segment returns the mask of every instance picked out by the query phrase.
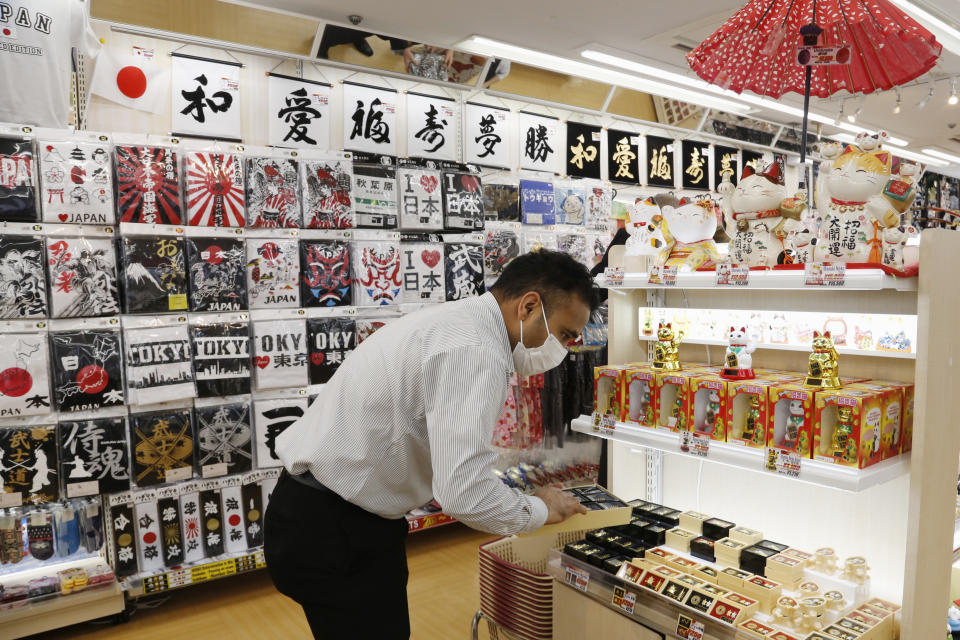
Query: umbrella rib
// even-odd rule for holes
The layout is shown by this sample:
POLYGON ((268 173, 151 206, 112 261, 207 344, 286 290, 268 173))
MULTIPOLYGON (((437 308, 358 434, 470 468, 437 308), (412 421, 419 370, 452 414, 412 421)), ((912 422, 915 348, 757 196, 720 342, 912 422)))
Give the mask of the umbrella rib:
POLYGON ((756 31, 763 22, 773 7, 777 0, 770 0, 767 7, 754 26, 751 30, 756 31))
POLYGON ((879 20, 873 13, 871 10, 869 3, 864 0, 858 0, 858 4, 860 4, 863 8, 865 12, 873 21, 876 25, 878 29, 882 32, 884 28, 882 24, 879 20))
POLYGON ((864 70, 872 87, 868 90, 864 89, 861 93, 864 95, 871 93, 877 90, 878 86, 870 67, 866 62, 864 54, 864 48, 861 44, 847 16, 846 10, 841 3, 838 3, 838 7, 851 36, 853 39, 862 61, 864 70))

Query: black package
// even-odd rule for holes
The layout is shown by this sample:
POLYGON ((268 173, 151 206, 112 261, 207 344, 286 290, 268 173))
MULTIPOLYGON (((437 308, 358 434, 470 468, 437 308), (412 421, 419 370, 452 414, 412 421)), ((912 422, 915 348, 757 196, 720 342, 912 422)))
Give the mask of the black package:
POLYGON ((54 553, 53 528, 52 517, 51 513, 38 511, 30 514, 27 518, 27 530, 28 548, 31 556, 38 560, 46 560, 52 557, 54 553))
POLYGON ((337 240, 305 240, 300 243, 301 277, 300 287, 301 291, 301 302, 304 307, 326 307, 352 305, 351 250, 349 242, 337 240))
POLYGON ((740 556, 740 569, 759 576, 765 576, 765 571, 767 559, 778 554, 776 550, 771 549, 757 545, 753 545, 742 550, 740 556))
POLYGON ((11 235, 3 234, 0 238, 0 319, 11 319, 48 316, 47 291, 44 252, 44 240, 41 236, 11 235))
POLYGON ((246 257, 244 242, 237 238, 221 237, 189 237, 186 243, 188 256, 190 291, 190 310, 195 312, 216 311, 239 311, 247 308, 246 257))
POLYGON ((203 538, 203 546, 206 557, 212 557, 222 554, 224 550, 221 492, 216 489, 201 491, 199 495, 200 507, 202 511, 201 521, 203 538))
POLYGON ((679 525, 679 519, 680 511, 667 507, 662 507, 654 511, 654 516, 656 520, 669 528, 678 527, 679 525))
POLYGON ((629 562, 630 559, 623 556, 613 555, 603 561, 602 569, 608 573, 616 575, 623 564, 629 562))
POLYGON ((98 482, 98 493, 112 493, 128 490, 130 486, 130 462, 126 421, 124 417, 107 417, 82 420, 61 420, 57 427, 60 452, 60 468, 64 486, 94 480, 98 482))
POLYGON ((620 541, 611 541, 609 544, 609 550, 617 554, 632 558, 645 556, 645 548, 643 544, 624 538, 620 541))
POLYGON ((652 522, 645 519, 634 519, 629 524, 621 525, 618 529, 622 534, 635 539, 640 540, 642 539, 643 528, 652 522))
POLYGON ((110 510, 110 515, 113 532, 114 564, 114 572, 117 578, 123 578, 137 573, 137 556, 134 546, 135 535, 133 524, 134 515, 132 503, 113 505, 110 510))
POLYGON ((330 317, 332 318, 315 318, 307 320, 307 336, 308 340, 310 385, 327 383, 349 354, 356 346, 356 321, 350 318, 330 317))
POLYGON ((197 469, 201 472, 206 465, 226 464, 228 475, 248 471, 252 468, 252 434, 249 401, 212 406, 200 406, 195 408, 195 414, 197 454, 197 469))
POLYGON ((38 220, 38 211, 36 199, 34 179, 34 156, 33 143, 30 138, 0 136, 0 222, 32 222, 38 220))
POLYGON ((184 549, 179 502, 173 491, 170 495, 159 495, 157 505, 160 519, 161 545, 165 567, 176 567, 184 562, 184 549))
POLYGON ((644 527, 642 532, 641 541, 648 547, 654 547, 663 545, 665 542, 665 534, 667 530, 666 528, 658 524, 651 524, 644 527))
POLYGON ((483 193, 480 177, 469 173, 451 172, 442 172, 443 190, 444 218, 444 228, 449 230, 468 231, 475 231, 484 229, 484 216, 483 193))
POLYGON ((589 561, 590 563, 598 568, 602 568, 605 561, 615 556, 614 554, 602 549, 598 552, 590 556, 589 561))
POLYGON ((243 485, 241 490, 242 494, 244 524, 248 547, 253 548, 263 544, 263 538, 262 516, 264 511, 263 506, 262 487, 259 482, 248 482, 243 485))
POLYGON ((361 228, 394 229, 398 228, 398 218, 396 168, 390 165, 364 164, 354 164, 353 201, 356 217, 356 227, 361 228))
POLYGON ((736 526, 734 523, 726 521, 717 518, 714 518, 704 521, 702 529, 703 536, 712 540, 718 540, 729 537, 730 530, 736 526))
POLYGON ((777 543, 769 540, 764 539, 757 543, 756 542, 756 546, 762 547, 773 550, 777 553, 781 553, 789 548, 789 546, 781 543, 777 543))
POLYGON ((191 410, 187 408, 152 412, 130 414, 131 447, 133 451, 133 470, 137 486, 143 487, 166 483, 168 472, 186 468, 193 470, 193 446, 191 410))
POLYGON ((250 392, 250 341, 247 323, 219 323, 191 326, 190 333, 193 350, 193 364, 198 397, 214 397, 246 394, 250 392))
POLYGON ((601 547, 608 548, 607 545, 614 534, 613 534, 605 529, 599 529, 597 530, 589 531, 586 535, 586 540, 591 543, 601 547))
POLYGON ((125 286, 124 287, 126 313, 162 313, 172 311, 188 310, 185 244, 183 238, 174 236, 127 236, 122 239, 125 286))
POLYGON ((120 335, 118 331, 105 329, 62 331, 50 332, 52 354, 51 369, 53 373, 54 403, 58 411, 75 411, 96 409, 124 404, 120 335))
POLYGON ((454 301, 473 296, 481 295, 484 291, 484 274, 483 269, 484 251, 482 245, 462 243, 446 243, 445 251, 446 301, 454 301))
POLYGON ((690 554, 697 558, 711 562, 715 562, 715 548, 714 541, 706 537, 701 536, 694 539, 690 542, 690 554))
POLYGON ((247 157, 246 162, 246 212, 247 228, 297 228, 301 226, 301 210, 299 200, 298 164, 295 159, 283 157, 247 157))
POLYGON ((163 147, 116 145, 117 212, 120 222, 166 224, 177 225, 183 223, 179 183, 179 169, 177 151, 163 147))
POLYGON ((483 200, 484 216, 487 221, 514 222, 519 221, 519 185, 514 185, 484 183, 483 188, 483 200))
POLYGON ((59 497, 58 456, 54 425, 41 426, 21 426, 0 428, 0 490, 9 493, 22 493, 22 504, 42 504, 57 501, 59 497))
POLYGON ((657 519, 654 514, 656 510, 661 508, 661 505, 647 501, 643 506, 633 508, 633 516, 641 516, 652 521, 657 519))

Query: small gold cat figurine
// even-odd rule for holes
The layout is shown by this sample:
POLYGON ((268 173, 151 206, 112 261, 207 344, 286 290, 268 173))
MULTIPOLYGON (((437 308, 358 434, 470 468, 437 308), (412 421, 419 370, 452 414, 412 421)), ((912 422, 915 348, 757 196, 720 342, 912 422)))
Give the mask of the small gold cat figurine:
MULTIPOLYGON (((853 431, 852 409, 849 407, 838 407, 837 423, 835 426, 831 446, 830 455, 838 460, 842 457, 846 459, 849 446, 849 441, 853 431)), ((853 451, 856 452, 856 446, 853 451)))
POLYGON ((742 432, 742 439, 758 444, 762 444, 765 434, 760 423, 760 410, 759 397, 755 395, 750 395, 748 407, 742 432))
POLYGON ((650 368, 660 371, 677 371, 682 369, 679 360, 679 347, 684 335, 681 330, 675 337, 671 322, 666 324, 660 322, 657 333, 657 339, 654 350, 654 358, 650 368))
POLYGON ((838 366, 839 355, 835 347, 829 330, 823 333, 814 331, 813 352, 809 355, 808 374, 803 385, 807 387, 821 389, 835 389, 840 388, 841 384, 839 377, 838 366))

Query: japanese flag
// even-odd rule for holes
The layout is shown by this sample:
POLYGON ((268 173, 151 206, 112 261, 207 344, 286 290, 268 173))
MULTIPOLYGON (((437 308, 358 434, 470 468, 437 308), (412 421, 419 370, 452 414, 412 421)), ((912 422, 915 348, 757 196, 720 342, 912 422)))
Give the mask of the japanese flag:
POLYGON ((91 85, 91 92, 109 100, 131 108, 154 113, 161 113, 166 105, 169 88, 170 71, 149 60, 131 55, 120 55, 104 47, 97 61, 91 85))

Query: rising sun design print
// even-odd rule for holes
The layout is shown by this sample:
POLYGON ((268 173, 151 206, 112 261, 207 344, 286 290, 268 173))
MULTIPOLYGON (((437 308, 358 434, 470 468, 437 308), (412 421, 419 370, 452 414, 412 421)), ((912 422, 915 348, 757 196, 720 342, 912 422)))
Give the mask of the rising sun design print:
POLYGON ((227 227, 243 227, 245 223, 245 201, 243 171, 238 155, 208 152, 191 152, 186 154, 186 196, 188 212, 188 222, 190 226, 227 227))

